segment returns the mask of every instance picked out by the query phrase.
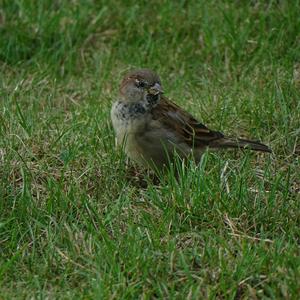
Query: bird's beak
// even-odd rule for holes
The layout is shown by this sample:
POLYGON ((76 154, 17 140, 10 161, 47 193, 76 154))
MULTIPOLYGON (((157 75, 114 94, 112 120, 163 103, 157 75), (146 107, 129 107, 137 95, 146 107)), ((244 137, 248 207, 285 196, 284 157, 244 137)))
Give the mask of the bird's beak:
POLYGON ((149 88, 148 92, 153 95, 162 94, 163 92, 163 90, 160 84, 159 83, 155 83, 152 87, 149 88))

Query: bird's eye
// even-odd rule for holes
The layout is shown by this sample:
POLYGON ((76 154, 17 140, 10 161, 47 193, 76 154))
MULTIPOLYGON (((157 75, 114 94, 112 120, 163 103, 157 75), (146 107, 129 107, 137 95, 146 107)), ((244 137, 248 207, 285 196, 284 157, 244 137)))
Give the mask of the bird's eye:
POLYGON ((136 86, 139 88, 142 88, 146 86, 146 83, 142 81, 137 80, 136 82, 136 86))

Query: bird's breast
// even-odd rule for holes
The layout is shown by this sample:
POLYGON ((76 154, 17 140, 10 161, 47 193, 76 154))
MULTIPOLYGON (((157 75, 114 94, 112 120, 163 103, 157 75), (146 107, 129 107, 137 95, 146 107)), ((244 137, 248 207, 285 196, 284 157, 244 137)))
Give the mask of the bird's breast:
POLYGON ((134 135, 140 131, 146 126, 147 115, 147 110, 142 104, 138 103, 129 104, 118 101, 113 106, 111 112, 111 117, 114 129, 117 137, 118 143, 122 143, 126 137, 126 139, 133 138, 129 135, 134 135))

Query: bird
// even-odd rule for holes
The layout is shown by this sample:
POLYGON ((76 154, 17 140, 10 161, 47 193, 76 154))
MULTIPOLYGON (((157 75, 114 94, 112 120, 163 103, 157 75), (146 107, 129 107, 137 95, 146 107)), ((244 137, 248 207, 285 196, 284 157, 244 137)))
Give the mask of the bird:
POLYGON ((159 170, 164 168, 175 162, 176 157, 185 160, 190 158, 194 159, 196 163, 199 163, 203 154, 207 148, 215 150, 228 148, 249 149, 256 151, 268 152, 272 152, 270 148, 264 144, 258 141, 254 141, 241 138, 231 138, 218 131, 212 130, 200 122, 188 112, 164 96, 164 93, 160 78, 155 72, 149 69, 136 69, 127 73, 121 82, 119 92, 119 96, 112 106, 111 111, 111 118, 113 127, 116 135, 117 145, 122 145, 127 157, 142 167, 159 170))

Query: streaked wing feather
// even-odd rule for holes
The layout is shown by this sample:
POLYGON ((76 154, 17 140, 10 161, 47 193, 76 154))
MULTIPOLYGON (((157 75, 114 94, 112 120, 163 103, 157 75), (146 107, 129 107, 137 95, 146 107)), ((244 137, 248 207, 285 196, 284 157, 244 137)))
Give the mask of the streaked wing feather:
POLYGON ((224 137, 222 133, 216 131, 212 131, 204 125, 199 122, 190 114, 182 109, 174 103, 170 101, 166 98, 162 96, 160 103, 152 109, 153 118, 162 122, 164 126, 175 132, 191 147, 201 147, 209 145, 211 142, 224 137))

